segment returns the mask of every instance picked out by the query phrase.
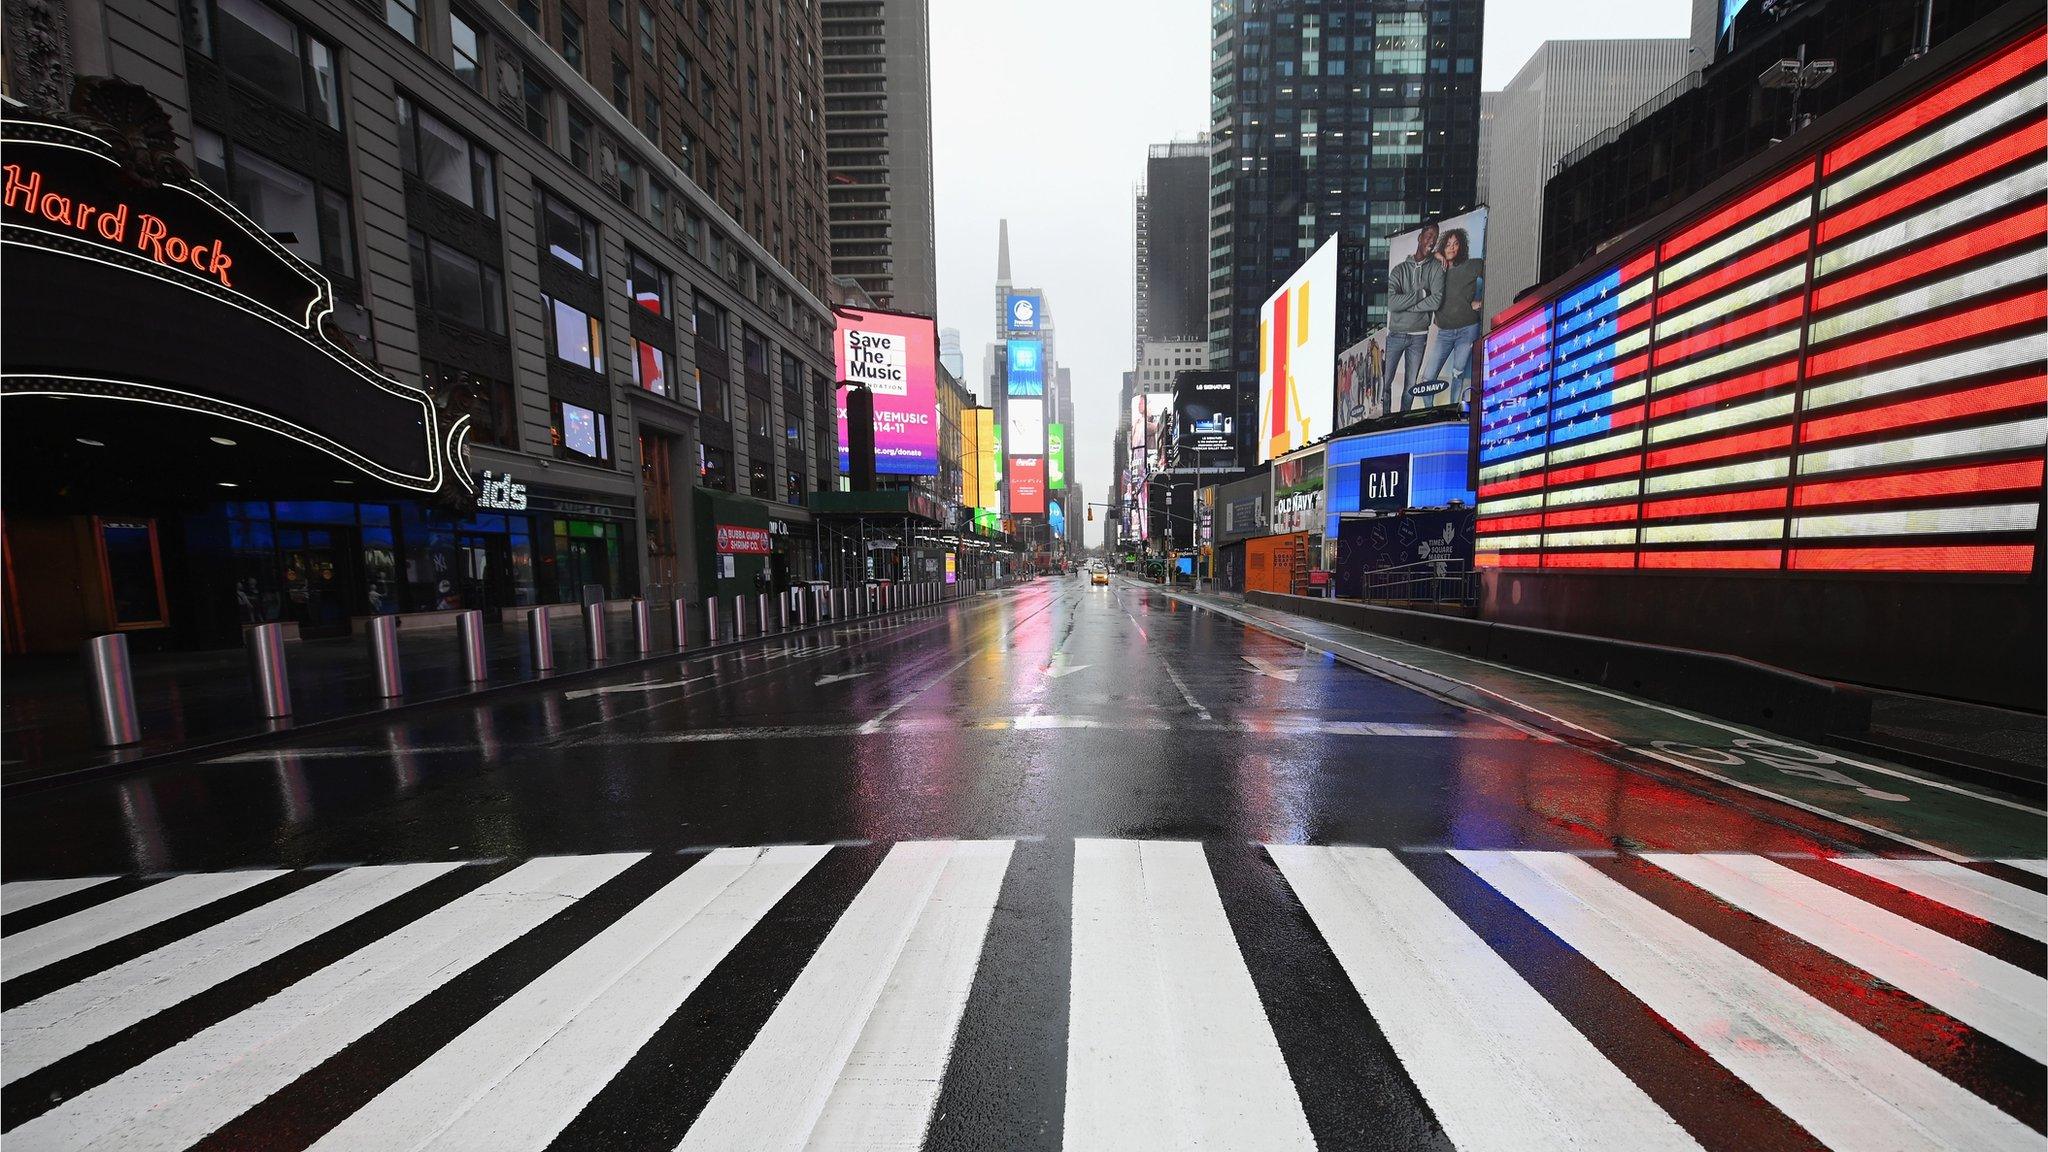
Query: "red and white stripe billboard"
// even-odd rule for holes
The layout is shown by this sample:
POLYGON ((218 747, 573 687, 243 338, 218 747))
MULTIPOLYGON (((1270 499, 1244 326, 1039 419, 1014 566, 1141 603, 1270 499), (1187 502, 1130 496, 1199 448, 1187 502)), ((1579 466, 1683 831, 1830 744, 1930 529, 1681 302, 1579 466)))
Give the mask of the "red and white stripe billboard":
POLYGON ((1502 312, 1488 338, 1480 442, 1479 564, 1501 567, 2025 573, 2035 567, 2048 425, 2048 336, 2048 129, 2043 129, 2048 38, 2038 29, 1822 142, 1819 148, 1624 250, 1606 269, 1502 312))

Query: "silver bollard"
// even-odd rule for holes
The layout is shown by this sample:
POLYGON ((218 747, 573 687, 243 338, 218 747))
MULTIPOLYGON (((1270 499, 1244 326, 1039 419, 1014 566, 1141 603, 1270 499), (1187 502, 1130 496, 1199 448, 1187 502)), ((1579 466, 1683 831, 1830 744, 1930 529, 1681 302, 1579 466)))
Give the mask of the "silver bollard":
POLYGON ((532 669, 536 672, 551 671, 555 666, 549 610, 546 606, 529 607, 525 612, 528 630, 528 646, 532 669))
POLYGON ((115 633, 91 637, 83 646, 88 672, 95 733, 99 746, 114 747, 139 743, 142 735, 133 686, 127 639, 124 634, 115 633))
POLYGON ((654 636, 650 608, 644 598, 636 597, 631 600, 632 621, 637 653, 643 656, 653 653, 654 648, 654 636))
POLYGON ((674 614, 673 618, 675 645, 676 651, 680 652, 688 650, 687 635, 687 624, 686 603, 684 599, 678 597, 673 603, 674 614))
POLYGON ((769 614, 768 605, 770 596, 765 592, 759 592, 757 596, 757 612, 759 627, 758 635, 764 636, 768 634, 769 614))
POLYGON ((781 596, 777 598, 778 622, 778 630, 784 632, 789 631, 790 621, 790 599, 786 596, 781 596))
POLYGON ((706 617, 707 646, 715 646, 719 641, 719 607, 715 595, 707 596, 703 603, 706 617))
POLYGON ((608 657, 608 641, 605 628, 605 604, 600 601, 583 606, 584 628, 587 652, 592 664, 603 663, 608 657))
POLYGON ((483 627, 483 612, 477 608, 459 612, 456 618, 458 645, 461 652, 465 678, 468 683, 481 683, 488 680, 487 657, 483 627))
POLYGON ((744 603, 744 595, 736 594, 732 597, 733 621, 732 639, 737 640, 745 636, 744 624, 745 620, 744 603))
POLYGON ((255 625, 249 631, 246 642, 257 692, 259 709, 266 718, 288 717, 292 710, 284 641, 284 625, 277 623, 255 625))
POLYGON ((394 615, 378 615, 370 618, 367 623, 368 648, 373 671, 377 694, 381 699, 393 699, 403 695, 403 676, 399 653, 398 618, 394 615))

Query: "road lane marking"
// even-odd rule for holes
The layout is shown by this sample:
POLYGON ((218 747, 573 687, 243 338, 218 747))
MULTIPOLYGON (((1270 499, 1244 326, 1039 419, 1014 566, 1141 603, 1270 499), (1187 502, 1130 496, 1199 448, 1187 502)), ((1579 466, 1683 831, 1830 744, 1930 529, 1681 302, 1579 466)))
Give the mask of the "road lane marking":
MULTIPOLYGON (((1854 857, 1835 857, 1832 862, 1975 917, 2041 941, 2048 941, 2048 895, 2011 884, 1975 870, 1948 861, 1854 857)), ((2038 865, 2036 861, 2018 862, 2024 867, 2038 865)))
POLYGON ((872 673, 865 671, 824 675, 814 682, 814 687, 821 687, 867 676, 872 673))
POLYGON ((1049 663, 1043 669, 1043 675, 1056 679, 1090 668, 1093 664, 1070 664, 1065 653, 1059 652, 1053 655, 1049 663))
POLYGON ((1716 897, 1865 971, 2040 1063, 2048 1063, 2048 981, 1779 863, 1753 855, 1644 853, 1641 857, 1716 897))
POLYGON ((826 846, 718 849, 654 893, 354 1113, 313 1145, 320 1152, 413 1152, 426 1149, 543 1150, 687 999, 705 977, 830 849, 826 846))
POLYGON ((292 1082, 385 1021, 572 904, 644 856, 642 852, 534 860, 319 971, 269 999, 72 1098, 7 1133, 9 1146, 166 1152, 188 1147, 292 1082))
POLYGON ((284 896, 10 1010, 0 1017, 0 1083, 9 1083, 96 1043, 372 910, 459 866, 453 862, 348 868, 284 896))
POLYGON ((1612 978, 1670 1025, 1829 1148, 1883 1148, 1897 1152, 2039 1152, 2040 1135, 1879 1036, 1869 1032, 1789 982, 1595 870, 1583 860, 1563 854, 1453 850, 1453 856, 1612 978))
POLYGON ((687 687, 692 684, 715 678, 713 674, 682 678, 671 681, 643 682, 605 686, 564 692, 565 699, 576 700, 597 696, 633 692, 653 692, 687 687))
POLYGON ((1212 714, 1198 702, 1185 681, 1169 661, 1161 660, 1168 675, 1178 690, 1186 704, 1193 709, 1202 721, 1213 721, 1212 714))
POLYGON ((174 876, 159 883, 7 937, 0 951, 0 974, 10 980, 194 910, 286 874, 283 870, 255 869, 244 871, 174 876))
POLYGON ((2041 876, 2048 876, 2048 860, 2040 859, 2002 859, 1997 862, 2041 876))
POLYGON ((1245 655, 1241 657, 1259 675, 1291 683, 1298 682, 1300 673, 1298 669, 1286 668, 1267 658, 1249 655, 1245 655))
POLYGON ((678 1145, 678 1150, 748 1147, 845 1149, 918 1146, 937 1097, 1013 846, 1007 841, 928 841, 897 844, 832 929, 678 1145))
POLYGON ((0 916, 11 915, 54 899, 103 884, 114 878, 110 876, 92 876, 76 878, 18 881, 0 885, 0 916))
POLYGON ((1201 844, 1078 838, 1074 846, 1072 953, 1064 1145, 1069 1150, 1152 1148, 1314 1148, 1314 1142, 1289 1073, 1222 906, 1201 844))
POLYGON ((1697 1150, 1699 1145, 1385 848, 1266 845, 1270 854, 1460 1152, 1643 1152, 1697 1150))

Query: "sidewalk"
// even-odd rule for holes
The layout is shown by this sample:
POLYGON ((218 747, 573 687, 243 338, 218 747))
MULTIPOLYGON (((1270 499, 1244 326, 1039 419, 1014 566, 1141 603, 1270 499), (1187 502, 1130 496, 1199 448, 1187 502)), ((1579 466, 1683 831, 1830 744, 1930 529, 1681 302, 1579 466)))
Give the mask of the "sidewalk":
MULTIPOLYGON (((400 647, 405 693, 398 701, 377 699, 365 636, 290 642, 285 646, 294 716, 274 722, 259 716, 246 655, 241 649, 137 655, 133 662, 134 689, 144 737, 139 745, 105 750, 94 742, 84 663, 80 657, 17 657, 6 661, 4 694, 0 694, 0 786, 104 769, 268 735, 524 686, 601 669, 614 669, 675 656, 672 608, 652 605, 653 654, 637 654, 629 610, 616 603, 606 615, 608 660, 597 666, 590 661, 580 618, 570 607, 550 616, 555 668, 536 677, 531 668, 524 619, 509 611, 502 622, 484 625, 489 679, 473 686, 465 681, 455 627, 400 628, 400 647)), ((690 651, 706 650, 701 605, 692 604, 689 634, 690 651)), ((750 619, 746 638, 717 645, 718 650, 757 639, 750 619)))
POLYGON ((1622 692, 1474 658, 1208 592, 1199 594, 1148 586, 1153 593, 1227 616, 1276 637, 1601 756, 1662 772, 1675 768, 1877 833, 1906 848, 1955 860, 2041 856, 2048 846, 2038 794, 1968 782, 1877 744, 1905 726, 1929 739, 1941 739, 1950 755, 1977 755, 1972 748, 2016 748, 2030 723, 2038 751, 2043 718, 1947 702, 1903 697, 1878 702, 1875 714, 1884 718, 1855 747, 1844 741, 1800 741, 1681 707, 1631 697, 1622 692), (1984 713, 1994 713, 1999 723, 1972 727, 1984 713))

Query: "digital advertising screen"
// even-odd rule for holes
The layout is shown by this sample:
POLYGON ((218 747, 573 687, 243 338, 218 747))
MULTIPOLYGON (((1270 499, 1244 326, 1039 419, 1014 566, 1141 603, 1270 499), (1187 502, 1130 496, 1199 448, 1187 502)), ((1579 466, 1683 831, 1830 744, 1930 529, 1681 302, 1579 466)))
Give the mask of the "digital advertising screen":
POLYGON ((837 392, 839 471, 849 471, 846 386, 865 385, 874 393, 876 472, 893 475, 936 475, 938 471, 937 342, 935 322, 930 318, 898 313, 836 308, 835 366, 840 387, 837 392))
POLYGON ((1042 457, 1046 451, 1046 427, 1044 417, 1044 402, 1039 399, 1012 398, 1008 405, 1008 422, 1006 452, 1010 457, 1027 456, 1042 457))
POLYGON ((1043 397, 1045 390, 1045 378, 1043 358, 1043 342, 1036 339, 1012 339, 1007 342, 1007 394, 1012 397, 1043 397))
POLYGON ((1146 396, 1142 393, 1133 395, 1130 404, 1129 448, 1134 458, 1141 458, 1142 451, 1146 446, 1146 396))
POLYGON ((1833 128, 1744 185, 1699 203, 1668 227, 1619 246, 1607 261, 1516 303, 1493 319, 1480 409, 1477 563, 1502 568, 2003 574, 2016 579, 2037 571, 2047 423, 2048 213, 2040 201, 2044 160, 2039 78, 2048 60, 2048 37, 2037 27, 1917 91, 1833 128))
POLYGON ((1175 438, 1180 461, 1189 466, 1209 468, 1236 468, 1235 406, 1236 389, 1227 374, 1183 373, 1177 382, 1175 397, 1175 438))
POLYGON ((1047 442, 1047 455, 1048 485, 1054 490, 1066 488, 1065 457, 1065 438, 1063 425, 1056 423, 1048 425, 1047 442))
POLYGON ((995 414, 992 408, 978 407, 972 410, 976 429, 977 487, 971 495, 976 508, 993 510, 998 507, 999 454, 1000 450, 994 418, 995 414))
POLYGON ((1013 293, 1008 295, 1006 305, 1006 316, 1007 330, 1011 332, 1034 332, 1039 330, 1043 302, 1039 293, 1013 293))
POLYGON ((1484 263, 1487 211, 1483 206, 1458 215, 1430 221, 1392 237, 1388 257, 1387 328, 1367 340, 1379 339, 1378 372, 1361 381, 1354 371, 1350 395, 1339 408, 1339 424, 1426 409, 1469 411, 1475 371, 1483 361, 1478 341, 1483 313, 1484 263))
POLYGON ((1150 393, 1144 395, 1146 429, 1144 443, 1152 471, 1165 470, 1170 464, 1172 439, 1173 397, 1171 393, 1150 393))
POLYGON ((1043 456, 1014 456, 1010 458, 1009 512, 1014 515, 1043 515, 1046 511, 1045 464, 1043 456))
POLYGON ((1308 444, 1332 431, 1336 345, 1339 237, 1333 235, 1261 305, 1259 332, 1259 393, 1258 462, 1263 462, 1308 444))
POLYGON ((1309 532, 1320 536, 1326 527, 1323 513, 1326 451, 1319 447, 1275 460, 1271 473, 1271 520, 1273 533, 1309 532))

